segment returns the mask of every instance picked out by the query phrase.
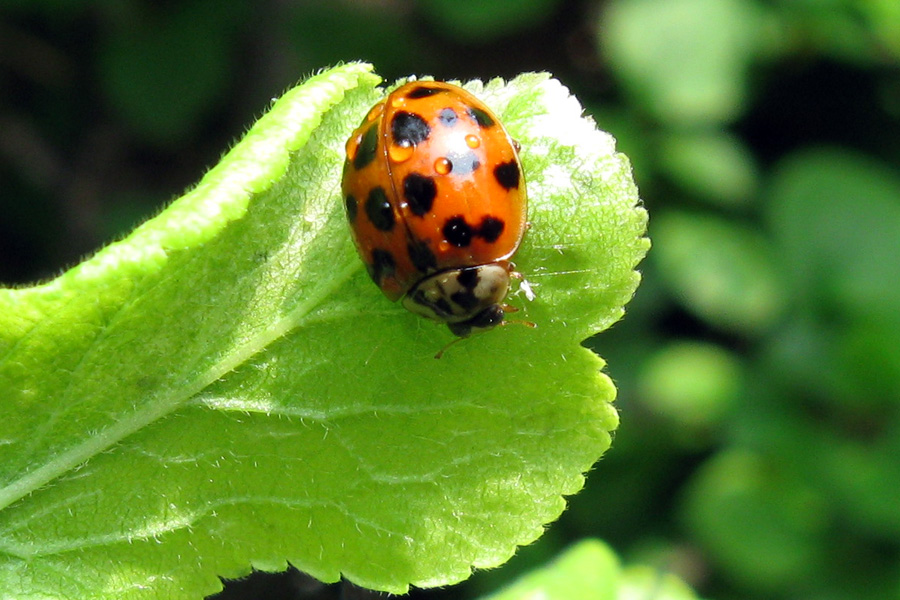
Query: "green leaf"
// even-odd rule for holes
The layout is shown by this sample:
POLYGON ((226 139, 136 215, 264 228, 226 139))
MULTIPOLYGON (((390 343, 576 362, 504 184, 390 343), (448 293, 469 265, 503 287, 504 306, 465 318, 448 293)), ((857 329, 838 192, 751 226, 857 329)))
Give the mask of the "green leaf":
POLYGON ((549 19, 561 3, 560 0, 468 0, 463 11, 455 0, 420 0, 418 7, 422 13, 442 35, 454 37, 468 43, 483 44, 489 40, 509 36, 529 27, 537 27, 543 22, 549 19))
POLYGON ((894 168, 869 157, 835 148, 818 148, 795 152, 779 164, 772 180, 766 211, 791 288, 794 312, 789 327, 780 332, 779 370, 806 392, 848 407, 895 406, 900 376, 900 289, 895 282, 900 265, 897 241, 900 237, 900 180, 894 168))
POLYGON ((674 574, 663 572, 653 567, 644 565, 632 565, 624 568, 618 593, 617 600, 695 600, 699 597, 684 581, 674 574))
POLYGON ((680 341, 661 349, 649 358, 643 366, 639 381, 642 401, 656 415, 664 418, 674 425, 674 432, 685 445, 696 447, 706 441, 704 434, 718 427, 724 418, 734 407, 742 386, 742 374, 739 360, 726 350, 715 345, 697 342, 680 341))
POLYGON ((772 179, 767 206, 767 215, 797 297, 802 301, 826 307, 828 320, 832 320, 834 309, 853 315, 873 315, 896 318, 900 295, 895 276, 900 270, 900 258, 896 242, 900 237, 900 178, 893 167, 872 158, 837 148, 817 148, 795 152, 779 164, 772 179))
POLYGON ((728 122, 740 115, 746 102, 748 68, 761 48, 764 16, 758 4, 745 0, 617 0, 608 4, 598 30, 600 44, 632 96, 661 121, 682 127, 688 124, 728 122))
POLYGON ((739 138, 714 130, 671 131, 661 139, 659 147, 661 165, 668 175, 684 189, 699 198, 726 208, 744 206, 755 196, 758 180, 758 175, 753 156, 739 138))
POLYGON ((507 587, 495 594, 485 597, 484 600, 636 600, 643 599, 664 600, 693 600, 697 597, 687 584, 674 575, 661 572, 653 567, 642 565, 630 565, 623 568, 618 558, 610 547, 597 539, 586 539, 572 546, 550 563, 523 576, 507 587))
POLYGON ((852 8, 857 8, 864 13, 872 30, 878 35, 879 48, 888 48, 894 57, 900 57, 900 4, 890 0, 872 0, 867 2, 854 3, 852 8))
POLYGON ((599 358, 579 343, 619 319, 638 282, 635 266, 647 250, 646 213, 639 205, 628 162, 560 84, 542 73, 466 86, 496 110, 522 145, 532 225, 515 260, 538 294, 533 302, 516 293, 510 300, 536 328, 511 325, 454 345, 439 362, 432 355, 452 338, 446 328, 420 319, 386 300, 367 277, 351 243, 339 191, 344 142, 382 92, 367 65, 349 64, 318 75, 285 94, 201 182, 154 219, 59 278, 34 288, 0 291, 0 494, 0 595, 34 598, 69 596, 100 598, 200 597, 220 589, 220 579, 293 564, 325 582, 345 576, 358 584, 393 592, 460 581, 475 567, 498 566, 564 510, 563 496, 580 490, 585 472, 607 448, 618 418, 611 404, 615 390, 599 358))
POLYGON ((823 539, 831 516, 824 497, 776 460, 742 449, 734 449, 717 455, 705 463, 689 486, 683 509, 684 519, 709 556, 726 573, 758 593, 772 594, 784 590, 787 585, 815 574, 815 565, 820 564, 824 547, 823 539))
POLYGON ((654 233, 659 241, 659 252, 655 254, 661 278, 687 308, 716 326, 746 334, 755 334, 771 325, 780 312, 785 301, 785 294, 775 269, 774 260, 767 241, 756 232, 710 215, 673 212, 654 219, 654 233))
POLYGON ((174 4, 171 10, 156 8, 145 10, 138 4, 133 14, 127 9, 115 16, 116 27, 109 27, 109 35, 104 38, 98 53, 99 80, 112 106, 147 141, 157 144, 165 144, 189 134, 193 128, 202 123, 203 113, 227 91, 227 84, 230 78, 228 58, 238 26, 247 19, 246 12, 239 3, 212 3, 201 0, 189 0, 174 4))
POLYGON ((841 61, 851 61, 867 66, 874 62, 883 64, 893 62, 900 54, 900 4, 892 0, 780 0, 772 5, 777 14, 784 39, 781 44, 790 45, 790 49, 802 56, 820 54, 836 58, 841 61))
POLYGON ((589 539, 580 542, 568 549, 550 563, 523 576, 509 586, 497 593, 484 598, 484 600, 522 600, 532 598, 539 598, 545 600, 616 600, 621 577, 621 567, 617 556, 607 545, 598 540, 589 539))

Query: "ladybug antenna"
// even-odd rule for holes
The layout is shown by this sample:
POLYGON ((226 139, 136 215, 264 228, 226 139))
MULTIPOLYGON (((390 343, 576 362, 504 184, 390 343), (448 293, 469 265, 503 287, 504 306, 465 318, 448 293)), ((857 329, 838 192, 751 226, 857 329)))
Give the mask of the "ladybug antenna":
POLYGON ((501 326, 514 325, 522 325, 531 328, 535 328, 537 327, 536 323, 528 321, 516 319, 517 320, 505 320, 499 324, 501 326))
MULTIPOLYGON (((537 325, 533 322, 523 320, 519 319, 515 319, 511 320, 504 320, 498 324, 500 326, 504 326, 512 324, 517 325, 523 325, 530 328, 535 328, 537 325)), ((519 308, 508 304, 504 304, 500 307, 506 314, 519 312, 519 308)))

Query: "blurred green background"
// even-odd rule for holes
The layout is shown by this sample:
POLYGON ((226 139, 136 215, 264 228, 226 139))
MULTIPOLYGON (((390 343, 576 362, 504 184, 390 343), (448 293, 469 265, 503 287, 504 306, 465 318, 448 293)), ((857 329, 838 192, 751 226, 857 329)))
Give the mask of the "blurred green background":
MULTIPOLYGON (((539 543, 524 549, 503 569, 478 573, 463 586, 415 594, 421 598, 475 598, 587 535, 607 539, 628 562, 642 562, 679 575, 709 599, 900 599, 900 78, 900 2, 896 0, 355 0, 263 1, 5 0, 0 5, 0 281, 10 285, 50 277, 148 217, 200 177, 282 90, 323 66, 354 59, 372 61, 387 81, 413 73, 463 79, 549 69, 575 92, 602 128, 612 132, 631 159, 650 215, 654 248, 642 267, 645 279, 624 321, 588 344, 606 358, 620 390, 622 424, 611 452, 593 469, 586 487, 539 543)), ((302 588, 295 575, 259 576, 229 587, 226 597, 287 598, 302 588)))

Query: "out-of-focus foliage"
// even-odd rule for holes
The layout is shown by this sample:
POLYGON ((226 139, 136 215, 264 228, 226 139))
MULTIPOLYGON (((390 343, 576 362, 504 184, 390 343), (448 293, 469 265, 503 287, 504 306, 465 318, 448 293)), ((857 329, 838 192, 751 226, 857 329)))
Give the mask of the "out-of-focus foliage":
POLYGON ((707 598, 872 599, 900 597, 900 167, 900 4, 895 0, 551 0, 464 3, 429 0, 315 0, 293 3, 198 0, 184 2, 16 0, 0 8, 0 278, 11 283, 47 276, 126 229, 197 178, 268 102, 304 74, 340 60, 368 59, 387 80, 413 73, 449 78, 512 76, 521 71, 549 70, 566 82, 631 158, 650 214, 654 248, 644 266, 644 282, 624 321, 589 343, 608 359, 617 381, 622 422, 614 444, 559 522, 503 569, 476 574, 466 586, 421 594, 433 598, 471 598, 494 591, 518 573, 545 562, 578 537, 603 537, 625 560, 675 572, 707 598))

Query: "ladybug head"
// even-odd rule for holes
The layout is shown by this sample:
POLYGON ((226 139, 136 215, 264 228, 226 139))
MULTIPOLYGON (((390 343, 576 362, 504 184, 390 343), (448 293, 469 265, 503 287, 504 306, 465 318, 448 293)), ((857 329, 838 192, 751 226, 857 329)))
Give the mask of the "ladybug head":
POLYGON ((505 311, 502 302, 508 293, 510 285, 510 265, 506 263, 489 263, 489 264, 449 269, 429 276, 418 282, 408 293, 403 300, 404 307, 421 316, 447 324, 451 331, 460 338, 498 326, 503 320, 505 311))

